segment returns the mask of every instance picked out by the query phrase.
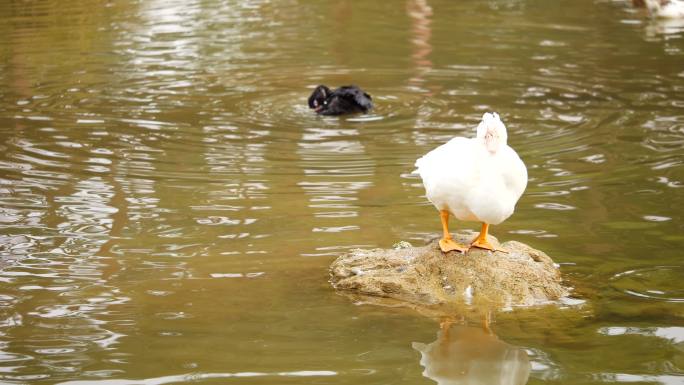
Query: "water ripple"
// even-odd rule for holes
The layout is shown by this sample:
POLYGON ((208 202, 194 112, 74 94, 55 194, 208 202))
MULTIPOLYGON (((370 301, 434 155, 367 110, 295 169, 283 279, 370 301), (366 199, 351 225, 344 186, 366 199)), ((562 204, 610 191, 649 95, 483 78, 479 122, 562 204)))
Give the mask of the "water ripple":
POLYGON ((651 268, 646 268, 631 270, 616 274, 610 279, 612 287, 628 295, 647 300, 671 302, 684 302, 684 291, 676 288, 671 288, 670 282, 681 277, 684 272, 684 267, 678 266, 659 266, 651 268))
MULTIPOLYGON (((526 1, 485 2, 411 1, 399 7, 381 2, 344 2, 151 0, 120 2, 49 0, 38 2, 10 2, 0 6, 0 81, 0 281, 4 282, 0 299, 0 382, 163 383, 256 377, 266 381, 350 375, 358 371, 313 370, 334 361, 341 365, 381 341, 383 356, 398 358, 406 346, 393 347, 394 333, 415 333, 401 314, 382 311, 383 320, 396 326, 364 334, 362 326, 381 313, 333 299, 323 290, 325 266, 332 258, 357 247, 389 246, 399 236, 422 241, 440 228, 419 179, 410 173, 416 158, 455 136, 472 136, 483 111, 498 110, 508 127, 509 141, 529 167, 529 185, 515 212, 499 231, 552 250, 568 273, 581 280, 593 275, 581 270, 601 259, 609 271, 622 271, 605 284, 617 291, 616 303, 682 303, 679 259, 683 176, 684 116, 681 26, 651 18, 621 1, 565 2, 561 6, 533 7, 526 1), (335 87, 356 82, 372 95, 376 107, 369 114, 334 117, 317 116, 305 104, 310 91, 321 82, 335 87), (245 357, 254 357, 286 369, 244 371, 245 357), (235 366, 224 373, 207 371, 218 356, 235 366), (654 266, 625 271, 647 252, 654 266), (317 330, 300 328, 313 317, 321 322, 317 330), (297 371, 300 360, 311 360, 313 371, 297 371), (295 347, 321 356, 292 355, 295 347), (350 340, 345 329, 363 332, 350 340), (145 379, 125 379, 144 371, 145 379)), ((547 328, 552 337, 541 351, 529 333, 510 332, 529 347, 535 379, 603 381, 677 381, 663 373, 669 358, 642 364, 656 370, 639 376, 618 365, 606 372, 596 353, 585 355, 590 364, 568 358, 577 346, 592 346, 597 326, 587 331, 560 323, 547 328), (585 374, 568 374, 570 366, 585 374)), ((674 342, 679 331, 665 325, 641 325, 622 334, 649 334, 674 342)), ((398 372, 378 360, 376 369, 358 369, 396 379, 398 372)))

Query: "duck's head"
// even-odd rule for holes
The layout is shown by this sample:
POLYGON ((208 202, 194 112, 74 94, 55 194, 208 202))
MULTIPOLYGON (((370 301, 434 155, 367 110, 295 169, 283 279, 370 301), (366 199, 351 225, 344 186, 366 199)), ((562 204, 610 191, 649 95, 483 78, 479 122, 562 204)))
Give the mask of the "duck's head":
POLYGON ((496 153, 501 146, 505 146, 507 143, 507 132, 505 126, 496 112, 492 113, 487 113, 483 114, 482 119, 477 128, 477 138, 482 140, 490 153, 496 153))
POLYGON ((309 108, 313 109, 318 112, 325 104, 327 99, 331 93, 331 90, 327 86, 323 85, 318 85, 309 97, 308 102, 309 108))

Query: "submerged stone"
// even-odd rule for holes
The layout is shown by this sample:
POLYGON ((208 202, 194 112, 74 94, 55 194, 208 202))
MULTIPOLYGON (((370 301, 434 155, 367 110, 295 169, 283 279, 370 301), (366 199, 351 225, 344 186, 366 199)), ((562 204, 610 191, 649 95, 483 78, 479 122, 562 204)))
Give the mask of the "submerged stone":
MULTIPOLYGON (((418 247, 405 246, 391 249, 355 250, 336 259, 330 267, 331 283, 335 289, 362 295, 391 298, 420 305, 432 305, 452 303, 485 303, 499 307, 536 305, 558 300, 567 295, 570 290, 562 285, 560 271, 548 255, 521 242, 511 241, 500 244, 491 234, 488 238, 494 246, 506 249, 508 253, 473 248, 465 254, 456 252, 442 253, 436 240, 426 246, 418 247)), ((456 234, 455 240, 467 244, 473 238, 473 234, 456 234)))

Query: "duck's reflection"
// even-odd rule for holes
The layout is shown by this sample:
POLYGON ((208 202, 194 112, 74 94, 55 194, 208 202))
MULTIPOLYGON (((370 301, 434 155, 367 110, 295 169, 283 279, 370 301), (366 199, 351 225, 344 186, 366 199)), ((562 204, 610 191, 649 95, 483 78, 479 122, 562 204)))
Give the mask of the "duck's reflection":
MULTIPOLYGON (((647 38, 655 38, 659 37, 663 35, 670 35, 681 34, 684 30, 684 19, 651 19, 645 28, 647 38)), ((666 45, 665 47, 667 52, 669 47, 666 45)), ((669 40, 665 40, 666 44, 669 40)))
POLYGON ((413 342, 413 348, 420 352, 421 356, 420 364, 424 367, 423 375, 435 381, 441 385, 454 385, 458 384, 477 385, 525 385, 529 377, 531 365, 524 349, 506 343, 497 338, 487 327, 481 328, 455 324, 446 321, 441 323, 441 327, 434 342, 428 344, 413 342))

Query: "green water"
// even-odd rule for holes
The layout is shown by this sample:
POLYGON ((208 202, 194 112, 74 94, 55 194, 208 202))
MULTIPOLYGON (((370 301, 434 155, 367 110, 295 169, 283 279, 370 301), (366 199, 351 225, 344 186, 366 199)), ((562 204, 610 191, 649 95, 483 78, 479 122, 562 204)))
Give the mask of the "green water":
MULTIPOLYGON (((98 0, 2 1, 0 10, 0 383, 93 384, 435 384, 425 376, 419 347, 446 345, 438 356, 448 364, 497 366, 503 351, 528 360, 529 384, 683 384, 684 376, 684 23, 654 21, 627 1, 575 0, 364 1, 98 0), (417 244, 440 231, 438 212, 424 199, 421 181, 411 174, 415 159, 453 136, 470 136, 483 111, 498 110, 509 129, 509 141, 528 166, 530 181, 513 217, 490 231, 501 240, 519 240, 549 253, 586 303, 581 307, 517 310, 493 316, 492 335, 482 333, 474 323, 454 325, 451 335, 439 331, 439 320, 413 310, 357 303, 334 292, 327 282, 327 267, 336 256, 356 247, 388 247, 401 238, 417 244), (321 119, 304 105, 311 89, 321 82, 333 86, 356 82, 372 95, 377 108, 368 115, 321 119)), ((440 383, 491 384, 475 370, 440 383)), ((453 229, 478 229, 478 223, 453 223, 453 229)), ((513 383, 516 373, 501 375, 513 383)))

